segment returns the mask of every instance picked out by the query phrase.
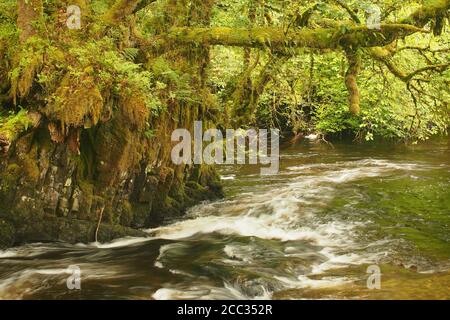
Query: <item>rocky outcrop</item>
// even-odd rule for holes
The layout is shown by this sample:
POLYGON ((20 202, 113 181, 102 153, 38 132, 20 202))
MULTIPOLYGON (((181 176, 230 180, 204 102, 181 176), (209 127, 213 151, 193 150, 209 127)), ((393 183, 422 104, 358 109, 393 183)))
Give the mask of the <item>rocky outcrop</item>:
POLYGON ((119 139, 110 132, 115 127, 101 126, 83 131, 80 136, 80 155, 74 154, 68 143, 54 143, 44 123, 38 128, 24 135, 12 145, 7 155, 0 159, 0 229, 1 247, 32 241, 47 241, 90 242, 95 240, 94 232, 101 217, 98 241, 106 241, 127 235, 140 236, 145 235, 136 229, 160 225, 166 221, 182 215, 188 207, 201 201, 222 196, 216 173, 211 168, 196 166, 174 166, 171 162, 170 155, 171 147, 170 138, 161 131, 168 132, 178 125, 164 118, 158 130, 160 134, 153 142, 143 147, 142 141, 126 141, 121 145, 119 139))

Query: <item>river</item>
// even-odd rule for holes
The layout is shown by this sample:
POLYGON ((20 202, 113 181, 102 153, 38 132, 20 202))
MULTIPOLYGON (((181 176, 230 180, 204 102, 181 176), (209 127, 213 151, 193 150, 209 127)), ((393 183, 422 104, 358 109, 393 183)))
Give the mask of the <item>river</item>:
POLYGON ((7 299, 430 299, 450 299, 450 142, 443 140, 414 146, 396 145, 361 145, 341 143, 332 146, 310 142, 284 147, 281 153, 280 174, 272 176, 260 176, 258 166, 225 167, 221 169, 226 195, 223 200, 201 204, 191 209, 183 219, 148 231, 150 238, 127 238, 104 244, 72 245, 60 243, 37 243, 0 251, 0 298, 7 299), (74 265, 81 270, 81 290, 67 289, 67 268, 74 265), (369 266, 376 266, 381 272, 381 288, 372 290, 367 287, 369 266))

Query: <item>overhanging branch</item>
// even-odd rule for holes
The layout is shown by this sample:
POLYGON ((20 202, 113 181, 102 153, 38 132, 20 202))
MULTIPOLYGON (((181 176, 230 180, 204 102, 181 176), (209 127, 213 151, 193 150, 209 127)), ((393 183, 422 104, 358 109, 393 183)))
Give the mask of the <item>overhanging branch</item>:
POLYGON ((408 74, 402 70, 398 68, 396 64, 392 60, 392 54, 389 50, 382 48, 370 48, 369 53, 374 59, 379 61, 383 63, 395 77, 399 78, 402 82, 408 83, 417 75, 424 72, 432 70, 442 72, 450 67, 450 63, 436 64, 426 66, 413 71, 408 74))
POLYGON ((405 37, 417 32, 427 32, 422 29, 430 20, 450 9, 450 0, 431 0, 406 18, 397 23, 382 24, 380 30, 370 29, 366 26, 342 23, 337 27, 330 28, 304 29, 286 34, 281 28, 264 27, 248 29, 239 29, 222 27, 208 28, 175 28, 160 37, 164 40, 179 44, 206 45, 218 45, 248 47, 269 47, 274 48, 297 47, 307 47, 321 49, 336 49, 342 47, 373 47, 384 46, 399 38, 405 37))
POLYGON ((126 18, 126 17, 135 13, 139 10, 143 8, 151 3, 157 0, 117 0, 114 4, 103 16, 103 20, 110 23, 117 23, 121 21, 126 18))
POLYGON ((320 49, 336 49, 340 47, 368 47, 383 46, 393 41, 396 37, 403 36, 418 32, 427 32, 424 30, 411 25, 401 24, 382 24, 380 30, 376 30, 370 29, 365 26, 342 25, 341 28, 330 28, 304 29, 294 32, 285 33, 281 28, 262 27, 249 29, 241 29, 224 27, 206 28, 191 28, 187 27, 177 28, 173 28, 168 34, 161 36, 164 40, 178 44, 205 45, 217 45, 247 47, 253 47, 279 49, 285 48, 306 47, 320 49))

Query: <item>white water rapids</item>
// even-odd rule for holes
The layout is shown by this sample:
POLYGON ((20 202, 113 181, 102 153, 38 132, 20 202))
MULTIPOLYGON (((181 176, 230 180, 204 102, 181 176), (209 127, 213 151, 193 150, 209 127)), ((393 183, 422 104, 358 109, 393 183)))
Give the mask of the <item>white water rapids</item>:
MULTIPOLYGON (((67 293, 65 286, 68 265, 78 265, 82 271, 82 289, 79 297, 96 298, 101 297, 159 299, 270 299, 277 293, 292 290, 314 290, 349 285, 367 278, 365 272, 346 274, 332 271, 389 262, 398 256, 398 250, 406 241, 388 235, 372 233, 376 208, 367 209, 359 205, 367 200, 366 183, 382 183, 400 178, 413 180, 428 170, 442 170, 448 173, 448 164, 431 164, 418 161, 404 161, 381 158, 349 157, 318 162, 318 153, 283 154, 281 171, 277 176, 261 177, 254 170, 243 173, 223 172, 223 179, 228 187, 228 196, 223 200, 204 203, 191 209, 183 219, 161 227, 147 230, 150 238, 127 238, 104 244, 93 243, 88 245, 34 244, 0 251, 0 298, 55 297, 73 297, 74 293, 67 293)), ((430 272, 424 267, 420 272, 430 272)), ((378 227, 378 233, 384 230, 378 227)))

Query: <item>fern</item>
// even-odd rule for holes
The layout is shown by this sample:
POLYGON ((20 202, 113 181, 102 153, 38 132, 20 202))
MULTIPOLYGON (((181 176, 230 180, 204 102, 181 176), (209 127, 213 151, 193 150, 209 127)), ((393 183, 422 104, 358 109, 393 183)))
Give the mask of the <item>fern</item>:
POLYGON ((126 59, 133 62, 134 61, 135 61, 138 55, 139 51, 139 49, 135 48, 126 48, 123 50, 123 54, 125 58, 126 59))

